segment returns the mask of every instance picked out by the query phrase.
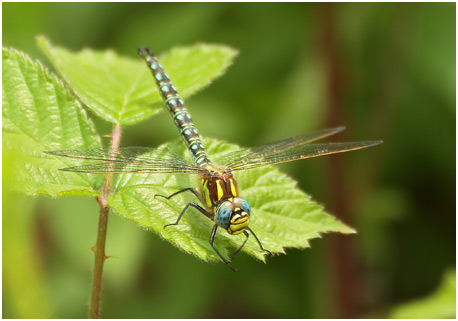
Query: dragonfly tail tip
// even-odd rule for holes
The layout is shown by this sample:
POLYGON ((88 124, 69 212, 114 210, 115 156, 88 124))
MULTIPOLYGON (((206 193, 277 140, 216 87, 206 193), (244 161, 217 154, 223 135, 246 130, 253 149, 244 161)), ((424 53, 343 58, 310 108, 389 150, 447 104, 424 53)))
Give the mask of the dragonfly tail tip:
POLYGON ((147 56, 154 56, 154 52, 153 54, 152 50, 145 46, 142 46, 138 48, 138 51, 139 55, 145 58, 147 56))

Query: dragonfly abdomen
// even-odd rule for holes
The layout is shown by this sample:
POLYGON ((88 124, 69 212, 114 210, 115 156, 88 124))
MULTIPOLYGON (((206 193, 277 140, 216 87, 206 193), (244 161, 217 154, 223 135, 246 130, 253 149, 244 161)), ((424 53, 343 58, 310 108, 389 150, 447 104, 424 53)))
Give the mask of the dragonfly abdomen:
POLYGON ((169 77, 153 53, 147 48, 143 47, 138 49, 140 54, 145 59, 152 72, 162 97, 168 109, 174 120, 175 124, 180 132, 181 136, 188 148, 195 164, 200 165, 210 164, 210 161, 206 153, 199 134, 193 123, 190 115, 188 112, 184 102, 180 97, 175 86, 172 83, 169 77))

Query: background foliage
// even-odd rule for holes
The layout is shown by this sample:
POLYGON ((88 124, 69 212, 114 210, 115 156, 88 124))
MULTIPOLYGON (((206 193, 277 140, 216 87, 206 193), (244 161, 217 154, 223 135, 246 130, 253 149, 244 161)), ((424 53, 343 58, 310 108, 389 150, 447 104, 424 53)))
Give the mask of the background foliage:
MULTIPOLYGON (((222 43, 238 49, 241 53, 224 76, 187 102, 196 125, 204 135, 248 146, 331 126, 346 125, 348 129, 339 139, 346 140, 384 139, 385 143, 376 149, 282 165, 281 169, 298 180, 299 185, 332 213, 359 231, 357 235, 327 235, 321 240, 312 241, 312 249, 288 251, 288 255, 269 258, 267 266, 244 255, 238 257, 239 272, 234 274, 222 264, 208 264, 180 252, 154 235, 115 215, 110 215, 107 252, 116 257, 106 263, 102 316, 107 318, 228 317, 304 318, 418 316, 417 302, 434 302, 424 317, 454 317, 455 309, 449 308, 454 296, 455 231, 455 4, 173 4, 58 4, 4 3, 3 8, 3 46, 12 46, 46 62, 35 43, 35 35, 45 34, 57 45, 77 50, 86 47, 98 49, 112 48, 120 54, 135 57, 138 45, 147 45, 160 53, 178 45, 189 45, 199 42, 222 43)), ((3 192, 3 317, 43 317, 78 318, 86 316, 93 259, 85 250, 94 244, 97 222, 97 203, 89 198, 68 197, 63 199, 29 198, 3 192)), ((122 145, 155 146, 178 137, 168 114, 162 113, 125 130, 122 145)), ((111 127, 89 113, 100 133, 110 133, 111 127)), ((7 187, 9 176, 4 174, 3 185, 7 187)), ((3 158, 3 166, 13 160, 3 158)))

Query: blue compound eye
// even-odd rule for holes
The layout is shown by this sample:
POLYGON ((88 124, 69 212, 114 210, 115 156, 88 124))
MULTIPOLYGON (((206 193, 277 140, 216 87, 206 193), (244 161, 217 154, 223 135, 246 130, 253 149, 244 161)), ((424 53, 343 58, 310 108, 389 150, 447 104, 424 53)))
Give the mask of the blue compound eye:
POLYGON ((251 211, 251 207, 248 202, 244 199, 239 197, 235 197, 237 198, 234 198, 234 203, 235 207, 239 207, 240 208, 249 215, 250 215, 251 211))
POLYGON ((251 213, 251 207, 247 201, 243 199, 241 206, 242 209, 249 214, 251 213))
POLYGON ((233 203, 229 202, 230 201, 225 201, 217 208, 216 212, 215 221, 217 225, 226 228, 230 225, 230 221, 234 207, 233 203))

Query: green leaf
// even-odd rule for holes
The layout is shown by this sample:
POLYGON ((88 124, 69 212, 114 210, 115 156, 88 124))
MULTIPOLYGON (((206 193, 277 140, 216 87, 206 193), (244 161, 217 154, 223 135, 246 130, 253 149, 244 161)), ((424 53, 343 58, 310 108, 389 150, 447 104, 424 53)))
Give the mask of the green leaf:
MULTIPOLYGON (((273 167, 265 167, 259 169, 237 172, 236 177, 241 189, 242 196, 250 202, 252 209, 252 217, 250 226, 260 239, 265 248, 273 252, 284 253, 284 249, 289 247, 302 248, 309 247, 309 240, 317 237, 326 232, 354 233, 354 231, 325 212, 321 206, 312 201, 310 197, 296 188, 296 182, 273 167)), ((154 197, 155 194, 168 195, 187 187, 196 186, 197 180, 196 175, 148 174, 122 174, 117 178, 116 193, 111 195, 108 201, 110 206, 118 213, 144 227, 152 230, 181 249, 204 260, 211 261, 220 260, 209 244, 210 233, 214 223, 196 210, 190 209, 183 217, 179 225, 164 228, 165 224, 175 222, 185 205, 197 199, 190 193, 183 193, 169 200, 154 197)), ((243 235, 231 236, 225 230, 219 229, 214 243, 223 255, 228 256, 245 240, 243 235)), ((221 153, 237 149, 237 146, 215 140, 203 139, 210 156, 216 156, 221 153)), ((264 261, 264 254, 252 236, 243 250, 259 259, 264 261)), ((187 151, 181 141, 160 146, 182 156, 187 156, 187 151)))
MULTIPOLYGON (((44 36, 36 39, 40 47, 58 71, 85 105, 100 117, 110 122, 125 125, 133 124, 152 116, 163 110, 164 106, 156 85, 150 72, 143 60, 139 57, 135 59, 122 57, 110 50, 102 51, 95 51, 88 49, 75 53, 53 45, 44 36)), ((220 76, 231 63, 238 52, 226 46, 200 44, 190 47, 177 48, 166 54, 160 56, 161 62, 183 98, 186 98, 208 85, 211 81, 220 76)), ((136 53, 137 48, 132 48, 132 54, 136 53)))
POLYGON ((390 318, 411 319, 442 319, 447 318, 456 319, 456 270, 449 270, 444 275, 438 289, 428 296, 418 300, 404 304, 394 309, 391 314, 390 318))
POLYGON ((74 165, 75 161, 50 156, 42 153, 46 150, 82 148, 100 148, 101 144, 93 125, 79 103, 70 93, 58 78, 48 72, 40 63, 32 61, 28 56, 14 49, 2 49, 2 69, 3 105, 2 109, 3 123, 3 142, 4 160, 10 164, 14 173, 12 183, 12 188, 31 195, 43 193, 53 196, 64 194, 96 194, 95 189, 101 185, 102 179, 93 175, 58 172, 58 168, 74 165))

